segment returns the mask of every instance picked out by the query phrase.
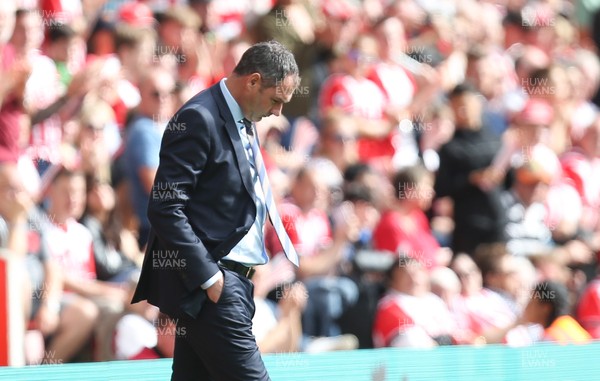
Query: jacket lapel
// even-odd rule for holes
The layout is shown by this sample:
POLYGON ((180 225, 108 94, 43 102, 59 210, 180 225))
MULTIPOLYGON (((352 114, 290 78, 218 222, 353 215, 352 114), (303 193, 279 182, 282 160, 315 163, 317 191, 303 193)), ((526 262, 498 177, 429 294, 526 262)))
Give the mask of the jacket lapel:
POLYGON ((233 118, 225 100, 224 96, 221 91, 219 83, 218 83, 211 87, 212 92, 222 118, 225 122, 224 127, 232 143, 234 150, 234 155, 241 175, 242 181, 246 189, 253 199, 255 198, 255 194, 251 176, 250 168, 238 130, 237 125, 233 118))

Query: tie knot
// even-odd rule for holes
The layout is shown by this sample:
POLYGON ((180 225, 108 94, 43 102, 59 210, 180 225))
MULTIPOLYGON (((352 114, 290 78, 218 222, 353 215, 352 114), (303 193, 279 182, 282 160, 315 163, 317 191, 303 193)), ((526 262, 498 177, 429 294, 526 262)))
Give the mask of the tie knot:
POLYGON ((243 125, 244 124, 246 131, 247 134, 251 136, 253 136, 253 133, 252 122, 245 118, 243 118, 242 121, 243 125))

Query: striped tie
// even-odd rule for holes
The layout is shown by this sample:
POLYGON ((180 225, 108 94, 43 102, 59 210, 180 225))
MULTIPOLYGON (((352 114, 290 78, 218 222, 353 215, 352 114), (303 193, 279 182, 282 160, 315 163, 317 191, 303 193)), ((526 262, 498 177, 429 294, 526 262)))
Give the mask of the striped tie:
POLYGON ((264 193, 266 206, 269 217, 286 256, 295 266, 299 266, 299 261, 297 253, 288 235, 285 230, 282 220, 277 210, 275 201, 273 196, 272 191, 258 142, 258 139, 254 136, 252 123, 248 120, 244 118, 243 121, 250 141, 253 155, 260 181, 260 183, 264 193))

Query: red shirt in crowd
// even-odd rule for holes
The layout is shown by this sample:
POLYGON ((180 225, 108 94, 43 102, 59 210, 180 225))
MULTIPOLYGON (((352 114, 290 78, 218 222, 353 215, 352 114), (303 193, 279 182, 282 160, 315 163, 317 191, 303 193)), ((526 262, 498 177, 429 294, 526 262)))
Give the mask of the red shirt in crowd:
POLYGON ((600 338, 600 279, 596 279, 591 282, 588 285, 581 296, 576 311, 576 315, 577 319, 584 329, 586 329, 594 339, 600 338))
POLYGON ((382 62, 374 65, 367 78, 374 82, 381 90, 384 94, 388 103, 396 107, 408 107, 412 102, 417 89, 417 84, 412 75, 400 66, 382 62))
POLYGON ((476 336, 481 336, 488 330, 492 328, 497 328, 501 329, 507 327, 515 321, 517 317, 506 301, 497 293, 484 287, 481 291, 474 295, 459 295, 452 301, 451 308, 460 330, 467 340, 469 335, 476 336))
POLYGON ((579 150, 573 149, 562 156, 560 161, 562 166, 564 176, 571 181, 571 185, 576 189, 581 199, 584 209, 584 219, 588 226, 595 226, 600 219, 600 215, 599 211, 600 205, 600 176, 596 176, 600 171, 600 158, 594 158, 590 159, 579 150))
POLYGON ((444 302, 431 292, 419 297, 397 292, 390 292, 380 301, 378 305, 373 328, 373 340, 375 347, 405 346, 412 347, 429 347, 434 345, 433 338, 444 335, 453 335, 455 331, 455 322, 444 302))
POLYGON ((73 219, 69 219, 66 223, 61 225, 53 224, 44 235, 45 241, 51 257, 58 263, 64 273, 79 279, 86 280, 96 279, 96 270, 93 249, 93 242, 92 235, 86 227, 73 219))
POLYGON ((435 254, 441 248, 433 235, 432 235, 428 220, 423 211, 416 209, 405 216, 397 211, 389 210, 383 213, 380 220, 373 233, 373 244, 375 249, 389 251, 395 253, 401 252, 421 262, 425 267, 429 269, 436 266, 435 254))
MULTIPOLYGON (((356 78, 350 75, 334 74, 327 79, 324 83, 320 93, 319 106, 322 114, 326 114, 329 109, 336 108, 341 109, 346 113, 351 115, 369 120, 380 120, 385 119, 386 97, 382 90, 372 81, 366 78, 356 78)), ((384 156, 392 157, 395 151, 392 142, 392 134, 384 139, 360 138, 358 142, 359 159, 366 162, 371 159, 384 156)))
MULTIPOLYGON (((328 246, 332 241, 332 234, 329 220, 325 212, 316 208, 304 212, 290 200, 286 200, 279 206, 279 210, 284 226, 284 227, 299 255, 306 256, 311 256, 317 254, 321 248, 328 246)), ((271 228, 266 231, 266 242, 267 248, 273 255, 282 252, 281 245, 273 229, 271 228)))

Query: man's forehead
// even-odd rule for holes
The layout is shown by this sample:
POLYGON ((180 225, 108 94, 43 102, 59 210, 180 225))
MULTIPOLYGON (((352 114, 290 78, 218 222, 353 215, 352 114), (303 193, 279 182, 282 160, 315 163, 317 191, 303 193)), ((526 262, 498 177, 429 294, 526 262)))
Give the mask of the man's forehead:
POLYGON ((285 79, 276 81, 276 94, 280 97, 282 101, 286 101, 286 102, 290 100, 298 85, 298 81, 297 76, 287 76, 285 79))

